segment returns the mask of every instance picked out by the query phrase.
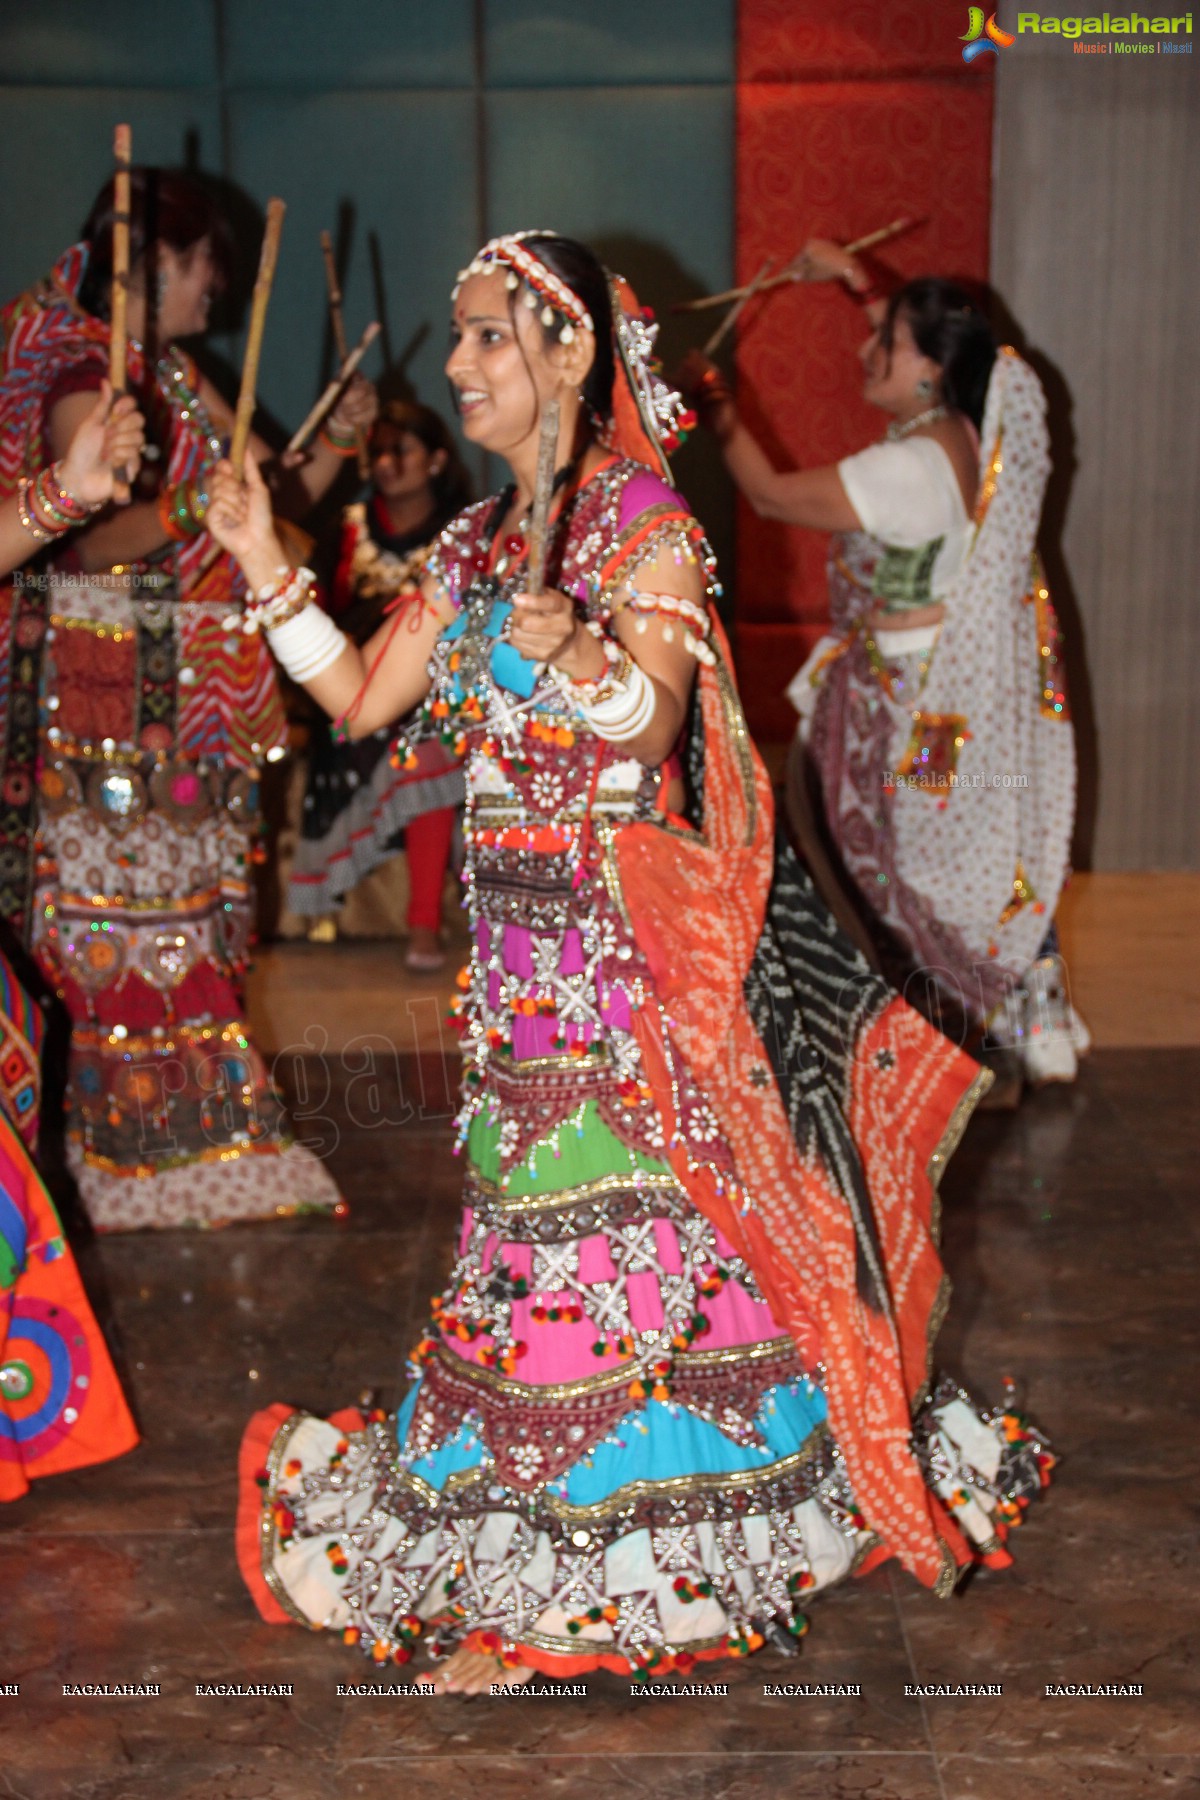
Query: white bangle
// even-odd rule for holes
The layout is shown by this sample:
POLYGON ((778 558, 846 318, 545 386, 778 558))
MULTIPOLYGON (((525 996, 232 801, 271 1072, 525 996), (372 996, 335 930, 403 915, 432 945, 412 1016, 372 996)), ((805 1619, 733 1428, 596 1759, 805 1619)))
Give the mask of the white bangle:
POLYGON ((265 635, 272 651, 288 675, 301 684, 310 682, 335 663, 349 642, 348 638, 320 606, 311 603, 279 625, 267 628, 265 635))
POLYGON ((656 711, 657 697, 655 686, 636 662, 632 662, 629 674, 616 693, 594 705, 577 700, 577 707, 597 734, 612 742, 627 742, 639 736, 649 725, 656 711))

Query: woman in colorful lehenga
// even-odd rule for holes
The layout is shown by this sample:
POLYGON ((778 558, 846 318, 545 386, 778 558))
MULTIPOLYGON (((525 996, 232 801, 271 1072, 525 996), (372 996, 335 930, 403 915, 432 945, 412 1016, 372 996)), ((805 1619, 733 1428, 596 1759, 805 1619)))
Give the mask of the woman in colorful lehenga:
MULTIPOLYGON (((0 1502, 22 1498, 33 1479, 113 1459, 135 1446, 138 1437, 53 1204, 33 1165, 39 1122, 43 1017, 37 1001, 21 981, 13 961, 0 946, 0 1502)), ((21 565, 32 546, 77 528, 112 497, 114 467, 136 471, 143 444, 143 420, 129 395, 114 402, 107 382, 58 463, 35 471, 0 508, 0 576, 21 565)))
MULTIPOLYGON (((172 340, 205 330, 211 296, 223 285, 223 224, 203 189, 184 176, 136 168, 132 173, 129 382, 143 409, 162 479, 156 496, 101 513, 61 549, 52 546, 5 592, 2 619, 12 674, 4 742, 6 776, 0 908, 18 931, 28 928, 34 952, 71 1011, 69 1159, 90 1218, 98 1231, 223 1222, 342 1204, 335 1184, 313 1153, 292 1142, 281 1103, 246 1026, 241 985, 250 928, 260 760, 284 754, 285 724, 273 668, 260 643, 225 624, 244 588, 240 571, 204 531, 205 483, 231 419, 221 400, 172 340)), ((113 213, 112 183, 98 197, 81 242, 66 252, 43 285, 6 307, 0 405, 0 487, 7 492, 66 445, 107 373, 113 213)), ((299 504, 317 497, 331 482, 357 421, 372 417, 373 389, 350 392, 311 461, 287 475, 299 504)))
MULTIPOLYGON (((934 1241, 935 1180, 986 1076, 892 993, 839 936, 786 851, 772 864, 771 790, 746 732, 715 615, 713 562, 699 526, 667 479, 658 439, 678 423, 678 403, 648 361, 654 330, 585 248, 541 232, 492 241, 459 279, 448 368, 468 438, 508 460, 511 485, 451 523, 430 556, 412 632, 388 628, 360 654, 308 598, 312 586, 299 570, 254 610, 276 653, 328 710, 364 732, 414 706, 467 757, 466 891, 474 945, 463 983, 465 1200, 454 1271, 413 1354, 414 1382, 397 1414, 313 1416, 278 1405, 256 1415, 243 1444, 239 1560, 263 1617, 335 1630, 377 1663, 407 1663, 419 1638, 451 1654, 432 1679, 454 1692, 597 1668, 644 1675, 755 1649, 770 1635, 802 1633, 805 1596, 890 1554, 943 1594, 968 1560, 1008 1561, 1001 1540, 1045 1470, 1044 1447, 1013 1415, 980 1414, 951 1382, 931 1383, 927 1354, 945 1285, 934 1241), (535 595, 540 514, 531 520, 541 427, 552 397, 562 406, 544 593, 535 595), (690 796, 680 812, 662 771, 682 731, 690 796)), ((259 588, 281 557, 251 469, 243 488, 226 469, 214 482, 213 526, 259 588)))
MULTIPOLYGON (((288 883, 287 904, 292 911, 318 920, 309 936, 327 940, 337 935, 336 912, 356 883, 389 860, 403 840, 409 879, 407 967, 418 974, 443 968, 446 956, 440 941, 443 896, 457 808, 463 796, 462 767, 437 741, 420 745, 416 770, 395 769, 387 754, 393 735, 386 727, 356 742, 336 741, 321 713, 308 738, 309 769, 298 841, 288 883)), ((401 595, 416 588, 432 540, 469 499, 469 485, 451 433, 434 409, 399 399, 383 406, 369 438, 373 486, 369 499, 345 508, 335 567, 327 585, 329 612, 357 643, 366 642, 401 595)))

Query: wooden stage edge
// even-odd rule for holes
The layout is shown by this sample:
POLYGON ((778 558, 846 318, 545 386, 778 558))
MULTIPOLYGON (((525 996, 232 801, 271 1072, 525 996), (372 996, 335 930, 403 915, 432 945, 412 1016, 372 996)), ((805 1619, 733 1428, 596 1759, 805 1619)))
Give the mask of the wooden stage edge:
MULTIPOLYGON (((1087 1022, 1098 1048, 1165 1048, 1200 1045, 1200 873, 1077 873, 1060 905, 1059 923, 1072 998, 1087 1022)), ((457 914, 446 971, 438 977, 413 977, 403 967, 402 946, 396 939, 342 940, 330 946, 281 941, 261 947, 247 986, 250 1023, 268 1056, 292 1048, 339 1053, 365 1036, 374 1039, 377 1051, 391 1044, 399 1051, 456 1050, 456 1037, 443 1023, 457 970, 465 956, 465 937, 457 914)))

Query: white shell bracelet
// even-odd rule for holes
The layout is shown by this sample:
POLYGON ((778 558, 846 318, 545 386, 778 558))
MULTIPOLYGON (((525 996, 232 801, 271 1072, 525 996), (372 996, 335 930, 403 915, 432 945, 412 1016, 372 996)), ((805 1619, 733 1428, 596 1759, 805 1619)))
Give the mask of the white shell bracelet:
POLYGON ((662 636, 666 643, 673 642, 676 623, 680 626, 684 648, 708 667, 716 666, 716 655, 708 643, 709 621, 706 608, 684 597, 645 591, 631 587, 626 607, 634 616, 634 628, 640 635, 645 633, 652 618, 663 620, 662 636))
POLYGON ((316 577, 311 569, 302 566, 295 568, 285 567, 279 571, 279 578, 261 586, 247 603, 242 613, 231 615, 222 622, 226 630, 240 630, 248 635, 277 626, 301 612, 313 599, 316 587, 316 577))
POLYGON ((577 708, 598 735, 612 742, 627 742, 639 736, 649 725, 656 711, 657 697, 655 687, 636 662, 631 662, 629 673, 615 693, 593 705, 577 698, 577 708))

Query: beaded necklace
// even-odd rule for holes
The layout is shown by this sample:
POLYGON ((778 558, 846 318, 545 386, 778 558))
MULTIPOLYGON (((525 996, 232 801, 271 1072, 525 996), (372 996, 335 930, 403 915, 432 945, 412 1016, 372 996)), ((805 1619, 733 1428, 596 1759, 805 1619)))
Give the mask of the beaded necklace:
MULTIPOLYGON (((435 735, 457 756, 466 752, 466 731, 479 728, 495 754, 502 740, 515 749, 525 729, 536 733, 537 720, 523 716, 531 712, 540 672, 510 645, 505 635, 512 604, 505 598, 528 555, 528 542, 518 529, 500 541, 500 530, 516 490, 511 484, 499 494, 484 533, 486 544, 484 572, 472 579, 460 604, 459 617, 442 636, 450 642, 445 669, 450 679, 434 682, 419 711, 414 735, 435 735)), ((555 476, 554 491, 564 496, 550 521, 557 534, 568 524, 577 501, 593 481, 618 459, 608 458, 575 486, 579 464, 573 459, 555 476)), ((392 753, 393 767, 416 767, 416 755, 408 734, 401 736, 392 753)))
POLYGON ((948 416, 948 410, 942 403, 926 409, 902 424, 894 421, 888 425, 885 436, 886 442, 896 442, 901 441, 922 427, 938 422, 948 416))

